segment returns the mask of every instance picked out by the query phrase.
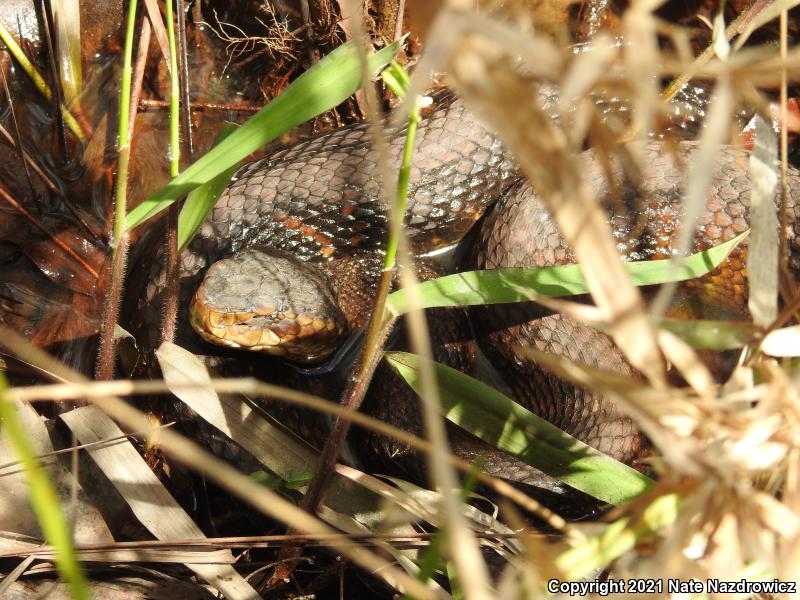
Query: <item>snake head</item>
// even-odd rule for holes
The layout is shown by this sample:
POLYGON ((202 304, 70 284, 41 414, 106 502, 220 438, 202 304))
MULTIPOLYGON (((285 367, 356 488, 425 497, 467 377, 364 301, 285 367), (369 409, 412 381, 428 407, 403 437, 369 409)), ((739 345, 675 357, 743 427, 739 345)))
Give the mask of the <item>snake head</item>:
POLYGON ((192 299, 189 312, 191 325, 199 335, 209 342, 224 346, 262 352, 306 364, 321 363, 334 352, 347 335, 347 322, 336 301, 327 277, 314 266, 285 253, 271 249, 253 247, 241 251, 226 259, 218 261, 210 267, 192 299))

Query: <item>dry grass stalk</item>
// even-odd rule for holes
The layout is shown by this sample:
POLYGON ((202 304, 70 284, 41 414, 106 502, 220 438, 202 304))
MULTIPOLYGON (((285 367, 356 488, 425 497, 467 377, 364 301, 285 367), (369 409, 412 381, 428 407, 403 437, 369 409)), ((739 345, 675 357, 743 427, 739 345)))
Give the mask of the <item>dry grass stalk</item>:
MULTIPOLYGON (((204 538, 202 531, 183 510, 164 487, 133 445, 125 439, 115 444, 88 449, 89 454, 127 502, 139 521, 157 538, 204 538)), ((122 431, 98 407, 83 407, 64 414, 62 418, 81 443, 90 443, 122 435, 122 431)), ((231 566, 201 563, 212 562, 209 557, 201 557, 200 564, 187 562, 186 566, 231 598, 252 599, 255 593, 251 586, 231 566)), ((233 557, 229 551, 222 561, 233 564, 233 557)))
MULTIPOLYGON (((433 598, 434 594, 426 586, 390 564, 376 554, 358 546, 351 546, 344 535, 337 537, 337 532, 267 488, 260 485, 183 436, 167 429, 158 429, 160 447, 164 453, 210 479, 225 489, 250 503, 256 509, 299 530, 320 535, 331 535, 331 546, 370 572, 375 573, 393 587, 411 593, 420 598, 433 598)), ((62 365, 42 351, 31 346, 17 334, 3 327, 3 345, 8 348, 17 356, 62 380, 74 382, 86 382, 85 378, 62 365)), ((148 432, 156 430, 145 415, 118 398, 108 396, 95 402, 105 413, 132 430, 148 432)))
MULTIPOLYGON (((796 383, 770 359, 758 358, 753 370, 740 369, 724 388, 716 385, 691 348, 663 331, 656 337, 643 305, 617 272, 613 242, 587 191, 581 187, 571 151, 582 147, 586 138, 609 145, 596 151, 612 156, 620 151, 612 144, 615 136, 592 130, 592 117, 584 106, 562 111, 562 130, 531 103, 518 102, 536 96, 537 79, 561 84, 561 89, 583 97, 591 91, 626 90, 634 110, 634 131, 649 131, 665 109, 654 94, 652 65, 663 65, 669 75, 686 69, 685 56, 662 55, 654 45, 656 26, 644 2, 625 13, 626 47, 617 51, 608 40, 600 40, 595 56, 563 57, 543 39, 518 36, 515 30, 488 17, 450 11, 428 37, 426 70, 449 71, 451 84, 499 131, 550 208, 587 274, 596 275, 592 292, 600 312, 580 309, 571 313, 585 320, 603 316, 615 325, 614 339, 632 361, 650 377, 650 383, 638 383, 536 353, 541 362, 560 375, 616 398, 648 433, 663 456, 656 465, 663 475, 653 495, 679 490, 682 499, 678 516, 663 529, 647 553, 629 552, 614 571, 633 577, 719 577, 731 580, 745 575, 753 564, 761 565, 768 575, 796 581, 799 573, 790 561, 798 538, 797 491, 798 400, 796 383), (689 391, 664 386, 660 375, 661 351, 692 385, 689 391), (753 386, 755 371, 766 381, 753 386), (547 48, 537 55, 532 48, 547 48)), ((735 106, 743 101, 766 106, 756 87, 777 84, 782 66, 790 78, 797 77, 798 56, 791 50, 780 63, 775 51, 755 50, 734 51, 726 61, 712 60, 700 69, 704 75, 718 80, 717 93, 702 139, 702 150, 690 174, 685 223, 703 206, 710 168, 718 147, 736 135, 730 126, 735 106)), ((767 324, 775 317, 768 305, 776 299, 776 281, 756 285, 766 287, 762 323, 767 324)), ((758 268, 772 272, 771 263, 756 247, 751 259, 758 268)), ((760 230, 769 234, 764 245, 770 252, 776 245, 774 221, 760 230)), ((682 243, 688 247, 690 228, 685 227, 682 243)), ((642 506, 631 506, 628 514, 636 514, 642 506)), ((571 100, 564 92, 562 108, 571 100)))

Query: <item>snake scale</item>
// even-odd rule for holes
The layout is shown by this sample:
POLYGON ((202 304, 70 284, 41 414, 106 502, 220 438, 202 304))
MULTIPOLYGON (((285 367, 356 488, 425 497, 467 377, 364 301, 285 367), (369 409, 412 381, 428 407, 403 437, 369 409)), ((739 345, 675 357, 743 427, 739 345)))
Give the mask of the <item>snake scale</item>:
MULTIPOLYGON (((182 307, 186 307, 210 265, 244 249, 264 248, 313 265, 322 280, 332 280, 331 298, 346 305, 341 309, 351 329, 364 326, 381 255, 386 240, 387 216, 379 197, 376 160, 365 125, 348 126, 289 148, 240 168, 180 260, 182 307)), ((461 241, 477 225, 475 240, 461 268, 533 267, 575 262, 541 200, 523 178, 499 139, 458 99, 443 105, 419 125, 405 222, 412 249, 419 254, 461 241)), ((648 443, 632 422, 602 395, 579 389, 547 373, 524 357, 520 345, 557 353, 587 365, 638 376, 609 338, 600 332, 531 303, 471 309, 474 337, 517 401, 578 438, 624 462, 633 463, 648 452, 648 443)), ((583 152, 582 173, 597 199, 606 207, 621 256, 628 260, 670 257, 680 221, 685 168, 698 148, 694 142, 682 142, 669 153, 661 142, 645 144, 646 165, 635 185, 628 180, 619 160, 611 163, 614 185, 609 185, 602 163, 592 151, 583 152)), ((748 228, 750 189, 747 151, 725 146, 719 153, 706 206, 697 219, 694 252, 727 240, 748 228)), ((747 318, 744 245, 711 275, 681 286, 671 313, 698 318, 747 318)), ((469 460, 482 460, 488 472, 561 496, 563 486, 516 459, 491 448, 466 433, 452 429, 453 452, 469 460)), ((379 369, 365 403, 366 412, 420 435, 422 430, 416 397, 383 366, 379 369)), ((474 339, 453 331, 452 322, 463 320, 463 312, 443 310, 429 320, 434 331, 436 359, 463 365, 475 361, 474 339)), ((420 457, 396 442, 364 432, 367 442, 357 444, 383 467, 421 476, 420 457)), ((146 324, 157 323, 165 287, 162 261, 149 261, 133 312, 146 324)), ((787 207, 792 268, 797 273, 797 226, 800 207, 800 173, 790 168, 787 207)), ((191 328, 186 313, 179 316, 178 342, 201 354, 223 354, 239 364, 247 353, 213 348, 191 328)), ((390 156, 396 165, 403 147, 404 131, 388 131, 390 156)), ((281 303, 291 295, 304 296, 304 286, 294 282, 277 291, 281 303)), ((157 329, 147 324, 140 333, 146 345, 155 346, 157 329)), ((319 426, 302 417, 302 433, 319 435, 319 426)), ((228 296, 236 291, 220 286, 228 296)))

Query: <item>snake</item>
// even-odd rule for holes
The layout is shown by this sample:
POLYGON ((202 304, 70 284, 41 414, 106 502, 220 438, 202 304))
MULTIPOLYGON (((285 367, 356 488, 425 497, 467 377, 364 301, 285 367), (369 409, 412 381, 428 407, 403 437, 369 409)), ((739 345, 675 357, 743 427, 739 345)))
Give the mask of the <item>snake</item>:
MULTIPOLYGON (((272 354, 304 364, 328 360, 349 333, 366 326, 385 247, 389 217, 380 196, 378 162, 365 124, 342 127, 240 167, 180 259, 180 288, 184 310, 179 319, 178 340, 198 352, 253 356, 248 350, 272 354)), ((459 244, 469 244, 458 269, 487 269, 551 266, 576 262, 545 205, 494 132, 459 99, 449 99, 420 122, 410 176, 405 226, 411 250, 419 256, 459 244)), ((528 359, 522 349, 530 347, 634 378, 640 376, 606 334, 532 302, 478 307, 468 312, 440 309, 430 318, 435 358, 449 364, 475 366, 476 355, 483 354, 516 401, 582 441, 623 462, 636 465, 650 453, 649 443, 630 418, 604 396, 561 380, 528 359)), ((632 179, 620 158, 609 160, 591 149, 581 153, 581 175, 603 207, 623 260, 647 260, 673 256, 680 229, 686 185, 685 168, 700 150, 697 142, 638 142, 644 168, 632 179)), ((695 219, 691 251, 697 252, 730 239, 748 228, 752 187, 747 150, 725 145, 717 153, 706 204, 695 219)), ((746 242, 712 273, 680 285, 669 314, 694 318, 747 318, 746 242)), ((468 460, 481 460, 487 472, 561 498, 565 486, 510 455, 493 448, 462 430, 450 429, 453 452, 468 460)), ((414 433, 424 434, 416 397, 384 365, 379 368, 363 406, 367 413, 414 433)), ((365 440, 357 444, 384 467, 418 475, 424 466, 418 454, 398 442, 362 430, 365 440)), ((158 299, 166 288, 164 265, 154 260, 145 274, 136 310, 143 322, 158 322, 158 299)), ((786 203, 791 270, 797 273, 800 172, 790 167, 786 203)), ((387 129, 389 160, 397 165, 405 140, 405 130, 387 129)), ((419 267, 425 278, 436 274, 436 267, 419 267)))

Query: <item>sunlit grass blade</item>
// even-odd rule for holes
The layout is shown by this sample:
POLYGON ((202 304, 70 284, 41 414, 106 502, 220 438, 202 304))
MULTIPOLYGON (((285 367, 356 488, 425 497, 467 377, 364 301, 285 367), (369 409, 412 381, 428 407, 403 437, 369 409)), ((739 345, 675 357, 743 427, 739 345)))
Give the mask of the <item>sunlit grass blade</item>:
POLYGON ((632 549, 639 542, 647 539, 664 527, 674 523, 680 507, 680 497, 676 494, 668 494, 655 498, 640 514, 640 518, 633 520, 628 517, 624 517, 608 525, 602 533, 565 552, 557 558, 556 563, 563 573, 565 580, 577 580, 607 565, 632 549))
POLYGON ((4 375, 0 372, 0 422, 11 442, 26 473, 30 491, 30 501, 46 539, 56 548, 56 567, 59 574, 69 585, 72 598, 80 600, 89 598, 87 583, 83 572, 76 558, 69 527, 61 507, 61 503, 53 484, 38 462, 31 448, 21 421, 14 405, 6 396, 8 386, 4 375))
MULTIPOLYGON (((170 176, 174 178, 179 174, 180 162, 180 139, 179 102, 178 64, 177 57, 175 26, 173 14, 173 0, 168 0, 165 4, 165 19, 167 32, 169 52, 168 66, 170 87, 169 96, 169 146, 170 176)), ((178 18, 185 18, 182 14, 178 18)))
POLYGON ((658 323, 659 327, 671 332, 694 348, 719 351, 739 348, 752 343, 757 339, 760 328, 752 323, 736 321, 663 319, 658 323))
MULTIPOLYGON (((360 83, 360 69, 356 49, 350 44, 345 44, 326 56, 302 75, 266 106, 248 120, 245 124, 165 186, 129 213, 127 217, 127 229, 131 229, 157 214, 181 196, 216 177, 279 135, 337 105, 355 92, 360 83)), ((400 45, 399 40, 369 57, 369 69, 374 72, 385 65, 394 57, 400 45)))
MULTIPOLYGON (((13 36, 0 20, 0 39, 5 45, 7 49, 19 63, 41 94, 49 100, 52 100, 52 90, 42 76, 17 43, 13 36)), ((66 106, 61 106, 64 123, 82 143, 86 143, 86 136, 75 118, 66 106)))
MULTIPOLYGON (((181 209, 178 224, 178 245, 179 251, 184 249, 191 240, 213 207, 238 166, 237 162, 212 179, 196 188, 189 193, 181 209)), ((237 128, 233 123, 226 123, 218 134, 215 146, 232 134, 237 128)))
MULTIPOLYGON (((565 265, 532 269, 500 269, 488 271, 471 271, 438 278, 419 284, 421 308, 445 307, 519 302, 530 300, 525 290, 531 290, 540 295, 553 297, 587 293, 588 289, 579 265, 565 265)), ((634 285, 643 286, 690 279, 704 275, 717 267, 746 236, 747 231, 725 243, 675 261, 671 259, 625 263, 634 285)), ((387 311, 394 316, 405 314, 409 309, 408 292, 402 289, 391 294, 387 302, 387 311)))
POLYGON ((130 155, 129 124, 130 112, 133 42, 134 37, 137 2, 135 0, 129 3, 126 21, 125 38, 125 43, 123 51, 123 62, 120 80, 118 135, 117 153, 118 151, 117 174, 115 186, 113 244, 115 254, 124 233, 125 218, 127 209, 127 196, 128 174, 130 155))
MULTIPOLYGON (((606 502, 619 504, 638 496, 652 484, 652 480, 631 468, 607 456, 574 438, 490 387, 456 370, 441 364, 435 364, 442 402, 442 410, 447 418, 486 442, 514 455, 527 463, 577 489, 606 502)), ((419 357, 410 353, 390 352, 386 356, 389 363, 412 388, 419 393, 419 357)))
POLYGON ((80 95, 82 87, 81 40, 80 15, 79 4, 70 0, 60 0, 51 2, 52 9, 57 33, 55 37, 58 47, 56 55, 59 63, 59 74, 61 79, 65 102, 69 106, 72 101, 80 95))
MULTIPOLYGON (((753 323, 741 321, 708 320, 696 319, 678 319, 666 318, 656 321, 659 327, 675 335, 693 348, 704 350, 722 351, 736 349, 755 343, 763 332, 763 328, 753 323)), ((602 323, 588 323, 593 326, 607 334, 607 327, 602 323)))

